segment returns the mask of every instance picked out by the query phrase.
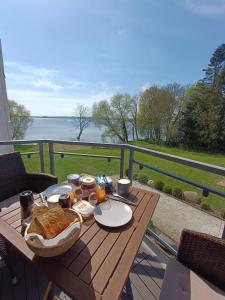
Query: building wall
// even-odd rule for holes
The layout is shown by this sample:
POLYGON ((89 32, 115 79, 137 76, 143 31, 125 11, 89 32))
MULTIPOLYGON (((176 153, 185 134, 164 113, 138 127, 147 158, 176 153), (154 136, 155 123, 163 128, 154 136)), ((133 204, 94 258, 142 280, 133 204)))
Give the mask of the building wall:
MULTIPOLYGON (((1 40, 0 42, 0 141, 7 140, 11 140, 12 135, 11 134, 9 118, 8 112, 7 99, 7 94, 6 90, 5 77, 3 63, 3 58, 1 44, 1 40)), ((5 153, 10 152, 13 150, 12 146, 0 146, 0 153, 5 153)))

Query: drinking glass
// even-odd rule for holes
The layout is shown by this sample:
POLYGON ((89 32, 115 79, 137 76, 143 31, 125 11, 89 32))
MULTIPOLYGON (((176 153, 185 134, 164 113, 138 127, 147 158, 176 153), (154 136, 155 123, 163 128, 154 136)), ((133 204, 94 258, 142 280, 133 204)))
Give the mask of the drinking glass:
POLYGON ((99 185, 98 189, 97 190, 97 199, 99 203, 101 203, 105 201, 106 197, 105 186, 103 185, 99 185))

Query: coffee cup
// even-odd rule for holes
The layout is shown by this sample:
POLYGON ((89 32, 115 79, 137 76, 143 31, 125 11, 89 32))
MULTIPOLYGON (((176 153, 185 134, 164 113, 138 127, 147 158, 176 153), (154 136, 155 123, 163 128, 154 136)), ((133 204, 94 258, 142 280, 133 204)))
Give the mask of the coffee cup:
POLYGON ((128 196, 129 194, 129 190, 131 183, 129 179, 123 178, 121 179, 119 179, 117 183, 117 186, 118 194, 122 196, 128 196))

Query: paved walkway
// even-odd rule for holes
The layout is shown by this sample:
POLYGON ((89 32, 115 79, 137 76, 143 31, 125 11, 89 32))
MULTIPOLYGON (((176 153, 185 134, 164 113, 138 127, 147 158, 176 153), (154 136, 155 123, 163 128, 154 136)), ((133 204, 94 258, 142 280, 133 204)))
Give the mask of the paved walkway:
MULTIPOLYGON (((152 219, 153 224, 163 233, 175 241, 176 243, 179 242, 180 236, 183 228, 186 228, 210 234, 221 238, 223 231, 225 222, 221 219, 211 215, 202 210, 198 209, 187 203, 183 201, 177 199, 162 192, 157 191, 160 195, 160 199, 159 201, 152 219)), ((156 191, 156 190, 146 185, 143 185, 136 181, 133 181, 133 186, 147 190, 152 191, 156 191)), ((113 176, 114 181, 119 177, 113 176)))

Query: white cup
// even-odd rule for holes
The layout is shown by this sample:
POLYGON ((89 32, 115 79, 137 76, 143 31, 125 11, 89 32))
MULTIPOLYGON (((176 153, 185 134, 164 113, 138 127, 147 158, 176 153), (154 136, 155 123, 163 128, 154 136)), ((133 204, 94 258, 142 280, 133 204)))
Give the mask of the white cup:
POLYGON ((118 193, 119 195, 124 196, 128 196, 129 192, 130 185, 131 183, 129 179, 123 178, 124 179, 119 179, 117 183, 118 193))

